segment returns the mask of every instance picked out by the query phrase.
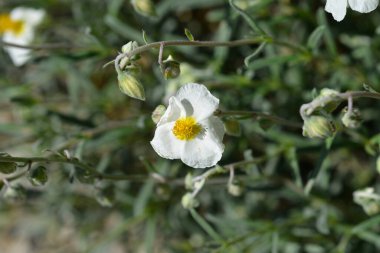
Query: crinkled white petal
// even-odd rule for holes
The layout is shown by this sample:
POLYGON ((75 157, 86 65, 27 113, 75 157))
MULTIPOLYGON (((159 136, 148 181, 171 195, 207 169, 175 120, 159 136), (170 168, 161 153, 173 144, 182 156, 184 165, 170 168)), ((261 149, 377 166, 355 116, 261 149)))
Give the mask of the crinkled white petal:
POLYGON ((161 118, 157 124, 157 126, 159 126, 167 123, 175 121, 186 113, 182 105, 175 97, 171 97, 169 100, 169 104, 164 114, 161 118))
MULTIPOLYGON (((28 45, 32 42, 34 35, 34 34, 32 29, 26 27, 23 32, 23 33, 19 35, 15 34, 12 32, 5 32, 3 37, 3 41, 16 44, 23 45, 28 45)), ((30 58, 30 52, 32 52, 28 49, 13 47, 4 47, 5 51, 6 50, 15 66, 20 66, 26 63, 30 58)))
POLYGON ((156 129, 154 137, 152 141, 151 140, 151 144, 154 150, 162 157, 168 159, 180 159, 184 148, 185 142, 177 139, 172 132, 172 130, 174 126, 174 122, 170 122, 159 126, 156 129))
POLYGON ((207 130, 200 136, 193 140, 185 142, 185 145, 182 153, 181 160, 187 165, 194 168, 205 168, 213 166, 221 159, 224 150, 224 146, 219 139, 213 137, 214 134, 207 130))
POLYGON ((17 7, 11 11, 10 15, 13 20, 19 20, 24 21, 26 25, 31 26, 36 26, 41 23, 44 18, 45 14, 45 11, 41 9, 37 9, 22 7, 17 7))
POLYGON ((337 21, 342 21, 344 18, 346 14, 347 8, 347 0, 327 0, 325 7, 325 10, 333 15, 334 19, 337 21))
POLYGON ((372 11, 376 9, 378 5, 379 1, 380 0, 348 0, 350 7, 354 10, 363 13, 367 13, 372 11))
POLYGON ((186 111, 186 116, 193 116, 198 122, 212 115, 214 111, 218 108, 219 103, 219 99, 213 96, 204 85, 199 84, 195 83, 190 83, 181 87, 179 91, 177 92, 176 97, 182 104, 186 111))
POLYGON ((209 118, 202 120, 204 121, 199 122, 202 126, 207 132, 209 135, 210 133, 210 137, 215 139, 219 141, 220 142, 222 142, 225 132, 225 130, 223 122, 218 117, 214 116, 210 116, 209 118))

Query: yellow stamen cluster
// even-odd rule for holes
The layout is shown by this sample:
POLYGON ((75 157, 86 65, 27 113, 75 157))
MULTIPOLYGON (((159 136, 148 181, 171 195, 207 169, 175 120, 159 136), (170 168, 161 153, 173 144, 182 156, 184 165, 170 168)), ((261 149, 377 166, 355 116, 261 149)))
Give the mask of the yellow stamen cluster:
POLYGON ((194 139, 201 131, 202 129, 201 125, 199 125, 193 117, 182 117, 184 118, 180 118, 176 121, 174 126, 172 130, 173 133, 177 139, 186 141, 194 139))
POLYGON ((9 14, 0 14, 0 35, 8 31, 12 32, 17 35, 21 33, 22 33, 24 26, 24 21, 12 20, 9 14))

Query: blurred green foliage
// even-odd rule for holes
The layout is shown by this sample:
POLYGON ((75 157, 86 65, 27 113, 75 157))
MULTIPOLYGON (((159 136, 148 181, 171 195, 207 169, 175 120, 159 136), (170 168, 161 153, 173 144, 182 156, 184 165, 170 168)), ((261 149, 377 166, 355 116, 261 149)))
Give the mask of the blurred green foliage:
MULTIPOLYGON (((180 161, 163 160, 153 151, 150 144, 155 128, 150 115, 158 104, 166 104, 167 98, 186 82, 204 83, 219 100, 223 110, 251 110, 271 113, 300 123, 299 107, 313 99, 314 90, 329 88, 337 91, 362 90, 364 83, 380 91, 380 42, 379 11, 363 14, 349 11, 344 21, 337 23, 323 9, 324 1, 256 0, 235 0, 236 5, 243 9, 264 31, 281 43, 270 43, 260 46, 223 47, 215 48, 173 47, 164 49, 164 59, 170 54, 181 63, 181 74, 177 79, 165 80, 157 63, 158 49, 141 55, 139 79, 145 88, 146 102, 138 101, 125 96, 119 91, 116 74, 112 66, 103 68, 104 64, 113 60, 123 45, 132 40, 144 45, 143 29, 148 42, 186 39, 185 28, 190 31, 195 40, 209 40, 226 41, 252 37, 256 34, 244 18, 224 0, 152 0, 155 11, 142 15, 126 0, 32 0, 6 0, 0 2, 1 13, 18 6, 25 6, 46 9, 47 18, 36 34, 35 44, 64 43, 71 48, 33 51, 33 59, 23 67, 15 68, 4 50, 0 50, 0 151, 15 156, 44 156, 52 153, 76 158, 107 174, 135 176, 134 180, 95 180, 89 172, 65 163, 32 163, 32 172, 41 166, 46 167, 46 184, 39 186, 31 184, 27 176, 9 182, 11 187, 2 186, 0 204, 0 252, 286 252, 380 252, 380 214, 369 216, 353 199, 353 191, 367 187, 380 188, 379 174, 376 170, 376 161, 379 154, 379 101, 367 99, 356 100, 354 105, 360 108, 363 122, 359 129, 342 131, 328 146, 324 141, 305 138, 300 130, 249 119, 240 120, 239 136, 226 136, 224 142, 226 148, 220 165, 260 157, 261 163, 242 166, 235 172, 243 191, 239 196, 230 195, 227 189, 228 174, 219 175, 208 180, 197 198, 200 206, 190 211, 182 208, 181 199, 186 193, 184 178, 189 171, 198 174, 204 172, 184 166, 180 161), (171 180, 157 181, 157 175, 171 180)), ((340 105, 333 115, 337 116, 345 105, 340 105)))

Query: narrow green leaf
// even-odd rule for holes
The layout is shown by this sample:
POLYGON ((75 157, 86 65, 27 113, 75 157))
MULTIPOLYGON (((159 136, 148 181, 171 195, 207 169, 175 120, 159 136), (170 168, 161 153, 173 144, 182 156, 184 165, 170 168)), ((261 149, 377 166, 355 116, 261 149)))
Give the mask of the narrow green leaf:
POLYGON ((299 61, 299 60, 298 56, 294 55, 281 55, 283 56, 278 56, 268 57, 263 59, 259 59, 253 62, 248 65, 248 68, 252 70, 256 70, 265 67, 271 67, 275 65, 279 65, 284 64, 290 62, 294 62, 299 61))
POLYGON ((311 49, 316 49, 319 45, 323 35, 326 29, 327 28, 323 25, 319 26, 318 26, 310 35, 307 42, 307 47, 311 49))
POLYGON ((184 31, 186 36, 189 40, 190 41, 194 41, 194 37, 190 31, 189 29, 185 28, 185 30, 184 31))

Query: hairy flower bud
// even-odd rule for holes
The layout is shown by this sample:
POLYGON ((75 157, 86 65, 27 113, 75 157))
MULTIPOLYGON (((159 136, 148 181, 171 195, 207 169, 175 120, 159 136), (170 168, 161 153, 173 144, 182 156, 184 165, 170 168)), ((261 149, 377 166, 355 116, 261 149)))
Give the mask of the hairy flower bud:
POLYGON ((144 16, 156 16, 156 13, 153 2, 150 0, 131 0, 131 3, 135 11, 144 16))
POLYGON ((145 94, 144 89, 141 83, 132 75, 128 73, 121 71, 119 71, 118 75, 119 87, 121 91, 122 92, 127 95, 133 98, 139 99, 144 101, 145 99, 145 94))
POLYGON ((176 62, 170 54, 169 57, 165 60, 163 62, 162 67, 162 71, 165 79, 170 79, 175 78, 179 76, 181 71, 180 70, 180 64, 177 60, 176 62))
POLYGON ((345 126, 348 128, 358 128, 360 125, 362 120, 361 115, 361 114, 358 108, 353 108, 353 110, 349 111, 348 111, 347 107, 345 107, 342 112, 343 112, 343 115, 341 119, 344 126, 345 126))
POLYGON ((242 195, 242 194, 244 190, 243 186, 241 182, 235 180, 235 181, 229 184, 228 184, 227 188, 228 192, 229 193, 234 196, 237 197, 241 195, 242 195))
MULTIPOLYGON (((339 92, 335 90, 327 88, 323 88, 320 92, 320 93, 316 99, 322 99, 326 97, 336 97, 339 92)), ((336 109, 340 103, 340 101, 332 101, 328 103, 323 105, 324 110, 330 113, 336 109)))
POLYGON ((128 53, 132 51, 137 48, 138 48, 139 45, 138 44, 136 41, 129 41, 127 44, 123 45, 121 49, 122 53, 128 53))
POLYGON ((181 202, 182 206, 186 209, 191 209, 197 207, 199 204, 198 199, 197 201, 191 193, 186 193, 182 198, 181 202))
POLYGON ((224 126, 226 133, 227 134, 231 136, 235 136, 237 137, 241 136, 241 129, 240 124, 237 120, 231 119, 226 119, 224 122, 224 126))
POLYGON ((327 138, 332 136, 336 131, 336 127, 333 121, 330 120, 322 116, 311 116, 304 120, 303 131, 303 136, 311 138, 327 138))

